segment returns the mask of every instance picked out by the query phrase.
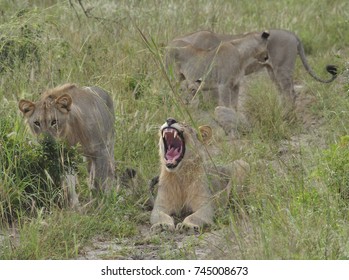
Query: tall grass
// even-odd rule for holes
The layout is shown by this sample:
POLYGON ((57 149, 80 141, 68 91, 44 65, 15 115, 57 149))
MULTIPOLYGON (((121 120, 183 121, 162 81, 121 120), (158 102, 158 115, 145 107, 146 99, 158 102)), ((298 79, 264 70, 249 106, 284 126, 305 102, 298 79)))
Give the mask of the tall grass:
MULTIPOLYGON (((157 135, 159 126, 170 116, 197 126, 206 120, 182 104, 176 88, 164 74, 161 64, 164 46, 175 36, 201 29, 207 29, 230 34, 275 28, 289 29, 297 33, 304 44, 311 65, 319 75, 326 75, 323 69, 326 64, 338 64, 340 73, 338 79, 330 85, 324 85, 312 80, 298 60, 295 75, 295 83, 303 85, 302 94, 315 100, 304 110, 316 120, 316 126, 305 126, 300 119, 286 115, 277 91, 268 77, 251 77, 244 89, 246 93, 245 110, 252 125, 252 129, 235 142, 221 136, 214 141, 222 153, 212 160, 225 163, 241 157, 250 163, 251 171, 244 200, 244 213, 232 209, 219 212, 215 229, 225 229, 219 254, 208 254, 206 258, 285 259, 347 259, 349 254, 348 231, 348 219, 346 142, 341 137, 348 134, 347 120, 348 110, 348 62, 349 46, 345 38, 349 38, 347 1, 302 1, 298 0, 278 1, 230 1, 226 0, 172 1, 147 0, 143 1, 82 1, 86 15, 77 1, 1 1, 0 36, 0 203, 1 224, 0 231, 6 238, 0 242, 0 259, 70 259, 83 255, 85 246, 91 244, 97 235, 105 239, 127 239, 139 235, 139 229, 150 228, 146 213, 147 183, 158 171, 157 135), (44 150, 26 129, 17 108, 17 102, 22 98, 35 100, 43 90, 71 81, 80 85, 98 85, 110 92, 115 103, 116 127, 115 156, 120 173, 128 167, 136 168, 138 176, 135 187, 122 187, 121 192, 109 198, 101 198, 89 203, 85 165, 77 155, 80 200, 86 206, 82 212, 74 212, 59 204, 60 189, 55 186, 51 168, 44 150)), ((158 258, 180 258, 195 257, 196 243, 189 243, 181 249, 183 253, 170 254, 176 244, 173 240, 160 241, 154 237, 151 246, 160 246, 158 258)))

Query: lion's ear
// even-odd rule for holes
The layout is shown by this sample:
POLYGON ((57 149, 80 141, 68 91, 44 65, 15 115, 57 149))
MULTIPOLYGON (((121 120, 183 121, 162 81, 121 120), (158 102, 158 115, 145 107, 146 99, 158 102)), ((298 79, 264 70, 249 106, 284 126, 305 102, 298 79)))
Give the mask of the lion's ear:
POLYGON ((269 35, 270 37, 270 32, 266 30, 265 32, 264 30, 261 37, 264 39, 268 39, 269 35))
POLYGON ((212 136, 212 129, 211 127, 207 125, 204 125, 199 127, 199 130, 202 140, 203 143, 206 144, 211 140, 212 136))
POLYGON ((24 115, 24 116, 28 118, 29 117, 34 113, 35 109, 35 104, 33 102, 25 100, 20 100, 18 105, 20 110, 24 115))
POLYGON ((67 94, 64 94, 56 99, 55 102, 58 110, 59 110, 63 113, 67 113, 71 110, 72 100, 71 96, 67 94))

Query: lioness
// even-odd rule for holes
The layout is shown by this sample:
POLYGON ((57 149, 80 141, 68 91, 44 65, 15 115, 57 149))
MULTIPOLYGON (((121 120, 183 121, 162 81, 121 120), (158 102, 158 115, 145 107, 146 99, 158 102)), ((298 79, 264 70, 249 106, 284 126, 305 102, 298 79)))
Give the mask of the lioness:
MULTIPOLYGON (((101 190, 106 191, 111 189, 114 178, 114 111, 113 102, 110 96, 102 89, 98 87, 84 87, 80 88, 73 84, 65 84, 65 85, 51 89, 42 94, 39 100, 35 102, 24 100, 19 100, 19 108, 32 132, 36 135, 47 134, 55 138, 64 140, 71 146, 80 143, 83 154, 87 157, 89 177, 89 184, 91 189, 101 190)), ((78 200, 75 190, 75 179, 68 175, 68 197, 70 205, 74 207, 78 204, 78 200)))
POLYGON ((214 211, 214 201, 220 201, 218 194, 223 193, 228 195, 232 186, 231 181, 233 177, 240 183, 242 183, 249 169, 249 165, 242 160, 234 161, 231 167, 221 167, 211 166, 205 161, 206 153, 205 145, 210 141, 213 132, 209 126, 201 126, 198 133, 191 127, 170 118, 161 126, 159 133, 160 138, 159 143, 159 151, 161 166, 160 176, 153 179, 153 184, 159 183, 157 194, 151 216, 152 231, 171 230, 188 230, 197 232, 205 225, 209 225, 213 223, 214 211), (172 215, 179 217, 185 216, 184 220, 176 225, 172 215))
MULTIPOLYGON (((333 76, 326 80, 319 78, 311 68, 308 63, 305 54, 303 45, 301 41, 295 33, 286 30, 272 29, 267 43, 268 63, 262 63, 257 59, 251 58, 245 69, 245 76, 266 67, 271 78, 278 87, 280 92, 284 93, 286 98, 287 98, 294 102, 295 96, 293 81, 293 74, 295 66, 295 62, 298 54, 300 57, 304 67, 311 76, 318 81, 324 83, 331 83, 337 76, 337 68, 332 65, 327 65, 326 70, 333 76)), ((244 34, 235 35, 219 34, 209 31, 199 31, 175 38, 169 45, 189 45, 206 50, 210 50, 217 47, 221 42, 225 42, 245 37, 244 34)), ((198 88, 201 81, 199 78, 195 80, 191 80, 187 85, 191 92, 198 88)))
POLYGON ((203 49, 197 46, 190 44, 184 40, 175 40, 167 48, 167 52, 165 58, 167 68, 173 67, 176 76, 178 80, 196 81, 200 80, 204 81, 203 90, 212 90, 218 92, 218 100, 217 105, 237 108, 239 88, 240 81, 245 73, 245 68, 255 59, 264 62, 266 58, 266 49, 269 33, 267 32, 256 32, 246 34, 242 37, 237 39, 221 42, 211 48, 203 49))

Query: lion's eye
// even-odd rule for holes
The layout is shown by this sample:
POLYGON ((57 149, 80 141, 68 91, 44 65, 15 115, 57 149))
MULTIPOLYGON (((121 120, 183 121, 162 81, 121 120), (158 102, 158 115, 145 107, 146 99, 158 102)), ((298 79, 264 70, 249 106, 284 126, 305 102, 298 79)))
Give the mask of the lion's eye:
POLYGON ((40 122, 38 121, 34 121, 34 124, 38 127, 40 127, 40 122))
POLYGON ((51 122, 51 126, 53 126, 57 125, 57 120, 52 120, 51 122))

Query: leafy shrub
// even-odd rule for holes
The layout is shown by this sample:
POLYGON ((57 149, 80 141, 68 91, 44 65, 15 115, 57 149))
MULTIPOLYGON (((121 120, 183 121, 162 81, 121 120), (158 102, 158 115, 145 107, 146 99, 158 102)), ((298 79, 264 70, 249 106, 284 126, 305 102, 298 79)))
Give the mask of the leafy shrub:
POLYGON ((20 19, 25 16, 28 11, 22 10, 11 19, 8 25, 1 25, 0 48, 0 73, 5 72, 12 72, 18 69, 23 65, 36 65, 38 68, 40 64, 40 57, 41 57, 39 45, 41 39, 41 30, 40 25, 30 24, 25 20, 20 19), (9 27, 11 28, 9 33, 9 27))
POLYGON ((12 221, 21 215, 22 212, 35 213, 37 208, 43 208, 48 209, 53 206, 62 206, 64 200, 62 191, 60 187, 63 171, 69 171, 76 168, 76 162, 75 150, 67 147, 60 143, 55 142, 52 138, 46 137, 41 141, 41 145, 35 145, 21 139, 20 131, 16 132, 9 132, 13 127, 10 121, 1 121, 0 128, 0 168, 1 172, 0 183, 0 208, 1 220, 12 221))

